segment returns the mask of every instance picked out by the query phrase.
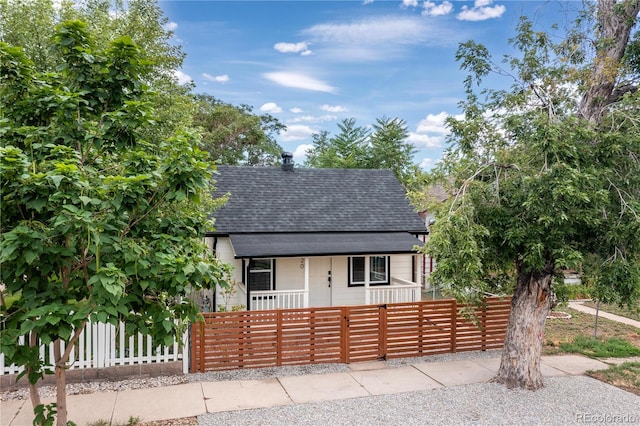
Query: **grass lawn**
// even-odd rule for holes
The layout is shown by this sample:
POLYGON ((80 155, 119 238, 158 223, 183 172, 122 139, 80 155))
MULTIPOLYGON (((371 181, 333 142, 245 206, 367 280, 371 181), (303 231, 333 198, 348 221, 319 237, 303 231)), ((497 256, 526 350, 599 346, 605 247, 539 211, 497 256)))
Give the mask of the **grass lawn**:
MULTIPOLYGON (((603 356, 609 356, 608 349, 617 350, 621 339, 627 346, 619 351, 635 353, 636 348, 640 349, 640 329, 599 317, 598 321, 597 340, 593 340, 595 316, 579 312, 566 307, 558 306, 555 310, 571 314, 571 319, 557 318, 547 319, 545 330, 545 340, 542 354, 547 355, 570 352, 580 353, 594 357, 599 354, 603 356)), ((606 370, 587 373, 592 377, 626 390, 640 396, 640 362, 626 362, 618 366, 612 366, 606 370)))
MULTIPOLYGON (((581 335, 590 337, 594 335, 594 330, 595 316, 579 312, 566 307, 555 307, 555 311, 567 312, 571 315, 570 319, 557 318, 547 319, 545 330, 545 340, 543 350, 543 354, 547 355, 552 354, 557 354, 561 352, 560 347, 561 343, 571 343, 577 336, 581 335)), ((640 329, 599 317, 598 324, 597 337, 602 339, 619 338, 626 340, 635 346, 640 347, 640 329)))

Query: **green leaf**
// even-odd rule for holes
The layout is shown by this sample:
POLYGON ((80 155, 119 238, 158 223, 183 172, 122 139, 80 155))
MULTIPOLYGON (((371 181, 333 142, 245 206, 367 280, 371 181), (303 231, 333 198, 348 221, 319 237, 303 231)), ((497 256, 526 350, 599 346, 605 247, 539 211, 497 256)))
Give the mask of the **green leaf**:
POLYGON ((59 188, 60 184, 65 177, 66 176, 60 175, 55 175, 53 176, 48 176, 48 178, 52 181, 56 188, 57 189, 59 188))
POLYGON ((30 265, 38 258, 38 254, 32 251, 28 250, 24 252, 24 257, 27 264, 30 265))

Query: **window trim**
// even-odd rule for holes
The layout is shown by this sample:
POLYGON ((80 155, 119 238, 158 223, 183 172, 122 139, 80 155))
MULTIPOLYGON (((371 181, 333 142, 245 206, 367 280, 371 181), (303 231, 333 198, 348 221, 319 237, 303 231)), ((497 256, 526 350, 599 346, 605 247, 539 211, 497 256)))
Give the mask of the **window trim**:
POLYGON ((276 258, 258 258, 256 259, 249 259, 246 265, 246 278, 247 292, 249 293, 253 291, 272 291, 276 290, 276 258), (255 290, 251 289, 251 277, 253 272, 251 265, 253 261, 270 261, 270 269, 261 270, 264 272, 269 271, 270 273, 270 290, 255 290))
MULTIPOLYGON (((386 280, 382 281, 370 281, 369 285, 372 286, 390 285, 390 256, 378 255, 369 255, 370 269, 371 272, 371 262, 373 258, 381 257, 385 259, 385 266, 386 272, 385 276, 386 280)), ((348 287, 361 287, 365 286, 364 281, 360 282, 358 281, 354 282, 352 274, 353 270, 353 262, 352 264, 354 258, 366 258, 366 256, 355 256, 351 257, 348 257, 347 266, 348 264, 348 287)))

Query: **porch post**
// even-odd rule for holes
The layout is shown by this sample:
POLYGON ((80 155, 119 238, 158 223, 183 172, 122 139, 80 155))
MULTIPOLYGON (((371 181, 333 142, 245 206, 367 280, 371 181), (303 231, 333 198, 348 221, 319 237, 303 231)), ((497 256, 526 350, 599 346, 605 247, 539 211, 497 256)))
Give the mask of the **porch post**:
POLYGON ((371 303, 370 286, 370 256, 365 256, 364 261, 364 271, 365 293, 365 304, 368 305, 371 303))
POLYGON ((309 264, 310 262, 308 257, 304 257, 304 287, 303 304, 303 308, 308 308, 309 306, 309 290, 310 286, 309 273, 309 264))

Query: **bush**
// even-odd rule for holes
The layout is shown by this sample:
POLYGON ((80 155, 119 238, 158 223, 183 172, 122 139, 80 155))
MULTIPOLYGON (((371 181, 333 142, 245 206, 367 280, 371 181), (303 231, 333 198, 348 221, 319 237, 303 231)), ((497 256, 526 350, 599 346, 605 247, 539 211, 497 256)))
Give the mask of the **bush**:
POLYGON ((564 303, 570 300, 583 299, 592 299, 590 288, 584 285, 572 284, 567 284, 555 282, 554 286, 554 290, 559 303, 564 303))

